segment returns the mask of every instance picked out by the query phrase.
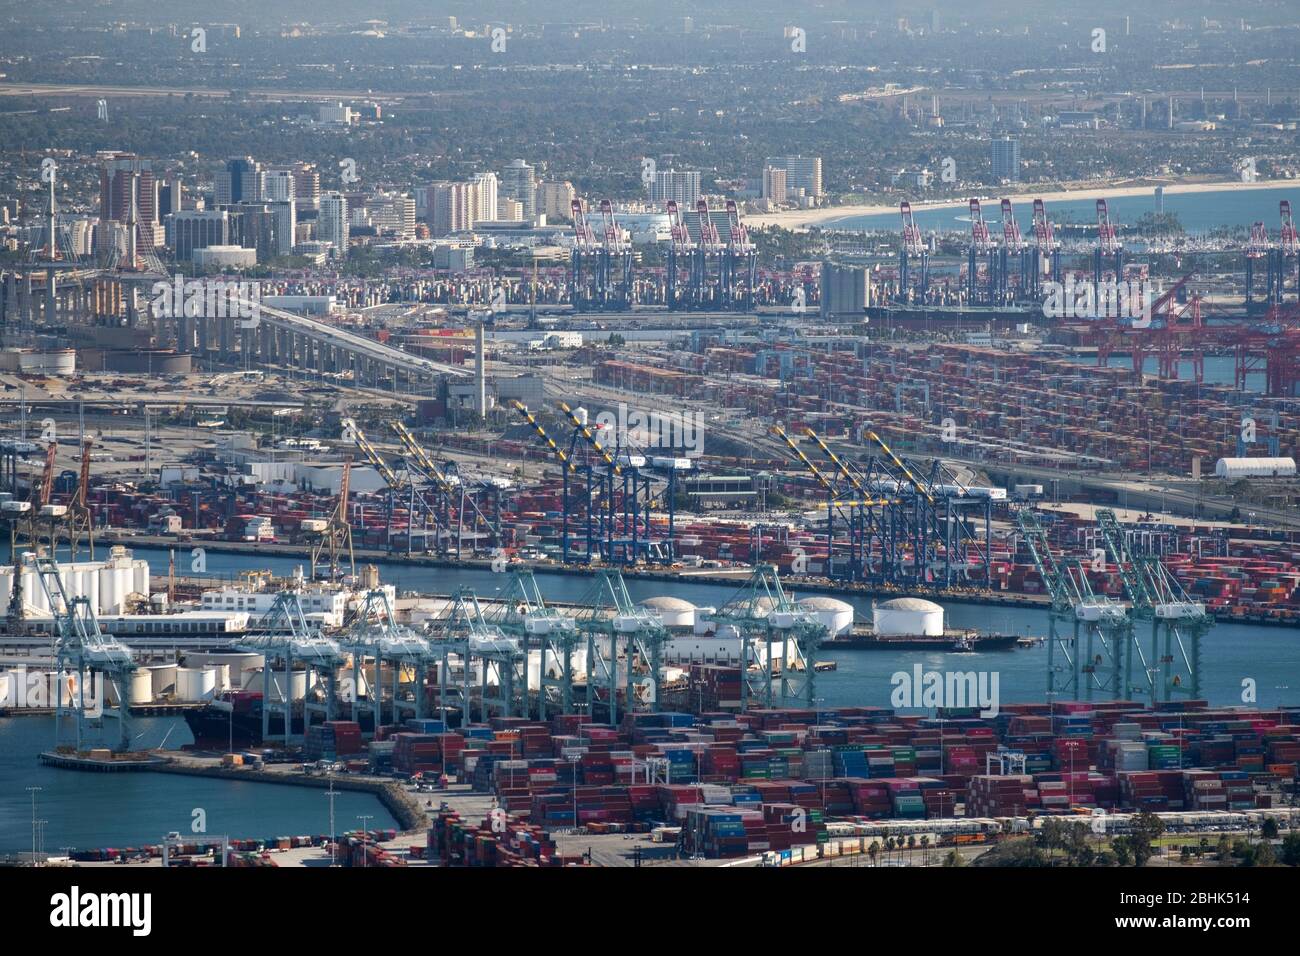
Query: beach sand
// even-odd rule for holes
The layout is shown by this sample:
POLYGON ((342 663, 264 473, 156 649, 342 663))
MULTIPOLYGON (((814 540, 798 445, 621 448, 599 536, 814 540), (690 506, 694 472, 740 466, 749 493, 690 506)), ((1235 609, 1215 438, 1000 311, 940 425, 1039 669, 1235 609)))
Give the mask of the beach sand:
MULTIPOLYGON (((1290 186, 1300 187, 1300 181, 1283 179, 1251 182, 1230 181, 1216 182, 1172 183, 1152 182, 1148 185, 1083 187, 1046 192, 1013 194, 1009 197, 1015 204, 1030 203, 1036 198, 1051 202, 1151 195, 1157 185, 1163 185, 1166 195, 1238 190, 1280 188, 1290 186)), ((887 205, 835 206, 804 210, 793 210, 745 217, 745 224, 750 229, 777 226, 787 229, 803 229, 813 226, 832 226, 838 221, 879 214, 898 214, 898 204, 887 205)), ((913 211, 967 208, 969 199, 930 202, 911 200, 913 211)), ((987 199, 981 194, 981 202, 997 204, 1001 197, 987 199)))

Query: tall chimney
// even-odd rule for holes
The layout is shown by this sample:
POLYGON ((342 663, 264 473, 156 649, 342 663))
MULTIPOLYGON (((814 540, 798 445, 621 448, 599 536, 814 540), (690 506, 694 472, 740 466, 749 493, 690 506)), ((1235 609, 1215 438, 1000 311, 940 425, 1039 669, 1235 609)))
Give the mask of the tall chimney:
POLYGON ((485 358, 485 340, 484 321, 480 318, 477 322, 475 328, 475 411, 480 419, 484 419, 486 415, 485 358))

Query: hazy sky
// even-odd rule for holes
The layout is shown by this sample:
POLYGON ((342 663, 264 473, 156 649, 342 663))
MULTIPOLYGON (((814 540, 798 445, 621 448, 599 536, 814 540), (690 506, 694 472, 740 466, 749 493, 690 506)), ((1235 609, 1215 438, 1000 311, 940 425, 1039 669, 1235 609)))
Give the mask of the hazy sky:
POLYGON ((1029 19, 1077 19, 1081 21, 1130 15, 1136 19, 1197 18, 1204 16, 1233 20, 1242 16, 1258 23, 1300 20, 1300 8, 1291 0, 1152 0, 1136 6, 1129 0, 1092 0, 1084 6, 1073 0, 1035 0, 1016 3, 1005 0, 653 0, 168 0, 163 4, 151 0, 0 0, 0 18, 44 22, 66 19, 221 22, 268 23, 302 21, 359 21, 371 18, 427 22, 453 14, 471 24, 487 19, 527 22, 578 20, 605 20, 668 23, 689 14, 702 24, 712 20, 761 27, 767 22, 788 22, 798 16, 813 23, 839 19, 858 21, 908 16, 921 23, 929 10, 937 8, 946 20, 977 19, 1011 20, 1018 8, 1029 19))

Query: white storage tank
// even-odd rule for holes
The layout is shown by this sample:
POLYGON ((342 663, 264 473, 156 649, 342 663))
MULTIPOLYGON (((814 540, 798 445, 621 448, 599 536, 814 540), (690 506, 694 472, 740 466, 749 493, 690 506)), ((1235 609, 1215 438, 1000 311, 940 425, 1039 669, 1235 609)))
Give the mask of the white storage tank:
POLYGON ((142 668, 132 672, 130 680, 130 697, 129 704, 134 705, 144 705, 153 702, 153 682, 152 675, 148 669, 142 668))
POLYGON ((185 655, 186 666, 197 667, 214 667, 218 669, 218 685, 221 690, 243 690, 256 678, 260 679, 259 672, 263 664, 263 655, 249 652, 192 652, 185 655))
POLYGON ((655 614, 666 628, 693 628, 696 620, 696 607, 689 601, 669 595, 651 597, 639 602, 639 606, 655 614))
POLYGON ((174 664, 165 664, 149 666, 141 669, 150 675, 151 683, 151 694, 154 700, 160 700, 171 694, 175 693, 178 667, 174 664))
POLYGON ((828 636, 833 637, 848 632, 852 627, 854 616, 854 608, 846 602, 826 595, 813 595, 802 599, 797 602, 800 607, 814 614, 819 621, 828 629, 828 636))
POLYGON ((214 699, 216 687, 216 668, 196 668, 178 667, 176 673, 176 699, 183 702, 198 702, 214 699))
POLYGON ((944 632, 944 612, 941 606, 928 600, 910 597, 887 600, 873 607, 873 626, 877 634, 889 636, 941 636, 944 632))

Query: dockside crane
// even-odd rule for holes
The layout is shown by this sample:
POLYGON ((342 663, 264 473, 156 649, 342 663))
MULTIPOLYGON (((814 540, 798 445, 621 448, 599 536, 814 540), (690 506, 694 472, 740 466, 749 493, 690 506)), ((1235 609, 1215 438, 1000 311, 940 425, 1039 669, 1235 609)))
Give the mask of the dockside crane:
POLYGON ((1030 294, 1034 288, 1034 261, 1031 248, 1025 243, 1010 198, 1003 198, 1000 203, 1003 240, 999 253, 999 295, 1004 303, 1012 298, 1009 286, 1013 257, 1018 273, 1018 281, 1015 297, 1022 298, 1030 294))
POLYGON ((430 503, 408 469, 401 476, 387 463, 353 418, 346 417, 341 420, 343 439, 354 443, 370 465, 376 469, 387 486, 386 515, 386 546, 390 553, 393 549, 393 518, 397 503, 404 499, 407 506, 407 519, 406 550, 408 557, 414 553, 414 542, 418 533, 427 538, 430 522, 433 526, 434 549, 442 553, 448 553, 451 535, 446 516, 430 503))
POLYGON ((1050 596, 1047 666, 1047 690, 1049 699, 1092 700, 1097 693, 1112 699, 1128 699, 1123 666, 1131 641, 1132 625, 1125 607, 1103 595, 1095 595, 1081 562, 1057 557, 1036 512, 1029 508, 1020 508, 1016 514, 1017 529, 1050 596))
POLYGON ((605 704, 609 726, 617 726, 619 721, 618 695, 621 676, 625 711, 645 710, 658 711, 662 674, 662 648, 670 635, 657 615, 632 601, 620 568, 606 568, 599 571, 591 587, 580 603, 582 609, 576 617, 578 632, 586 638, 586 650, 588 714, 594 719, 596 704, 605 704), (624 654, 621 674, 619 659, 620 645, 624 654))
POLYGON ((805 429, 805 433, 831 462, 835 470, 834 479, 824 473, 803 451, 780 426, 773 426, 769 431, 783 441, 790 453, 812 476, 826 497, 827 576, 853 581, 896 579, 897 539, 899 521, 894 509, 905 504, 901 499, 878 498, 852 467, 829 448, 811 428, 805 429), (835 532, 837 519, 845 526, 848 536, 846 560, 842 564, 836 561, 836 545, 835 532))
POLYGON ((1094 287, 1100 289, 1107 264, 1113 269, 1116 283, 1123 280, 1123 245, 1119 238, 1116 225, 1111 221, 1106 199, 1100 197, 1096 202, 1096 210, 1098 234, 1097 243, 1094 249, 1093 277, 1094 287))
POLYGON ((1270 270, 1273 275, 1269 283, 1269 300, 1272 305, 1279 307, 1284 303, 1288 278, 1300 301, 1300 237, 1294 220, 1290 200, 1280 200, 1279 206, 1281 229, 1279 242, 1273 251, 1274 268, 1270 270))
POLYGON ((391 680, 391 724, 400 724, 405 715, 421 718, 427 716, 426 671, 438 657, 427 639, 412 628, 398 622, 387 593, 383 588, 375 588, 367 591, 358 611, 339 639, 340 648, 350 653, 352 660, 351 695, 352 719, 359 722, 363 686, 368 688, 366 699, 370 708, 373 728, 383 725, 383 668, 387 664, 391 680), (373 681, 364 681, 363 666, 366 656, 373 660, 373 681))
MULTIPOLYGON (((66 590, 58 564, 51 555, 36 554, 34 561, 36 573, 54 620, 55 641, 56 685, 53 691, 55 712, 55 747, 63 746, 65 704, 64 691, 73 675, 70 705, 74 711, 75 749, 82 752, 87 718, 109 716, 118 719, 119 739, 114 751, 128 751, 131 742, 129 705, 131 676, 137 667, 131 648, 101 630, 92 602, 84 595, 71 597, 66 590), (111 706, 111 698, 117 699, 116 707, 111 706), (96 713, 88 715, 88 707, 96 713)), ((14 574, 22 574, 21 561, 15 560, 14 574)))
POLYGON ((1265 222, 1256 220, 1251 226, 1250 235, 1245 254, 1245 275, 1244 294, 1246 310, 1249 314, 1266 308, 1274 302, 1274 294, 1277 275, 1277 265, 1275 249, 1270 243, 1265 222), (1257 265, 1263 259, 1266 272, 1265 293, 1262 300, 1256 298, 1256 275, 1258 271, 1257 265))
POLYGON ((70 555, 70 560, 75 562, 78 556, 80 542, 84 536, 86 541, 90 560, 94 561, 94 536, 93 519, 89 504, 89 487, 91 452, 93 441, 87 437, 81 444, 81 458, 77 488, 68 507, 67 519, 70 555))
POLYGON ((66 518, 67 506, 51 503, 55 463, 58 447, 56 442, 52 441, 46 447, 42 471, 38 481, 33 482, 31 489, 31 506, 27 511, 27 523, 25 535, 33 547, 39 552, 42 547, 42 525, 48 528, 49 556, 56 556, 58 540, 57 526, 66 518))
POLYGON ((968 200, 971 223, 971 240, 967 254, 967 298, 970 305, 996 305, 998 282, 997 273, 998 269, 997 248, 987 223, 983 217, 980 202, 976 197, 968 200), (980 283, 980 263, 985 265, 986 282, 980 283))
POLYGON ((666 303, 670 310, 699 307, 703 278, 697 267, 696 248, 676 201, 668 199, 667 208, 670 230, 670 244, 668 252, 666 280, 666 303), (683 278, 685 287, 682 291, 683 278))
POLYGON ((412 460, 432 488, 443 524, 450 529, 451 519, 455 518, 455 556, 460 558, 464 541, 466 514, 470 519, 469 532, 475 536, 484 533, 488 534, 490 547, 497 547, 503 539, 500 510, 500 488, 480 481, 471 488, 455 468, 454 462, 446 469, 442 468, 402 422, 394 421, 391 426, 408 458, 408 468, 412 460))
POLYGON ((442 657, 439 672, 439 705, 446 711, 450 684, 450 656, 453 652, 460 658, 462 666, 460 691, 463 710, 463 724, 470 722, 474 663, 478 661, 479 717, 487 721, 494 710, 501 716, 509 717, 526 713, 526 655, 521 641, 507 635, 487 617, 473 589, 462 585, 453 595, 446 613, 434 623, 433 649, 442 657), (520 701, 518 691, 523 691, 524 702, 520 701))
POLYGON ((355 575, 355 562, 352 531, 348 511, 352 457, 347 455, 343 464, 335 504, 324 526, 312 545, 310 553, 310 572, 312 579, 316 579, 317 569, 322 553, 327 552, 330 581, 338 580, 340 572, 340 556, 346 553, 349 575, 355 575))
POLYGON ((916 302, 924 305, 928 301, 929 281, 929 253, 923 241, 920 229, 915 222, 910 202, 902 201, 900 205, 900 214, 902 222, 902 240, 900 248, 898 300, 904 303, 916 302), (914 262, 918 271, 916 295, 914 299, 912 292, 912 268, 914 262))
POLYGON ((719 627, 714 636, 724 638, 732 631, 741 643, 742 711, 748 710, 754 699, 765 707, 799 702, 806 707, 814 706, 817 651, 828 635, 828 628, 811 612, 797 605, 782 586, 776 566, 768 564, 755 565, 748 581, 710 619, 719 627))
POLYGON ((570 271, 570 300, 575 310, 580 312, 591 309, 599 297, 599 291, 592 292, 593 285, 598 291, 603 280, 600 272, 601 266, 595 234, 587 218, 582 200, 575 197, 571 202, 571 214, 574 230, 570 271))
POLYGON ((725 270, 724 263, 726 248, 712 219, 707 200, 702 197, 696 200, 699 237, 696 247, 697 266, 701 281, 698 308, 721 308, 724 295, 722 274, 725 270))
POLYGON ((617 436, 614 451, 603 445, 586 419, 585 410, 572 408, 562 400, 556 405, 573 429, 569 452, 571 460, 580 460, 579 449, 583 443, 595 454, 594 465, 605 479, 606 511, 605 516, 604 559, 611 563, 634 564, 662 548, 653 538, 652 509, 655 498, 653 479, 645 470, 649 462, 646 456, 631 446, 626 436, 617 436))
POLYGON ((631 308, 632 286, 631 274, 632 258, 631 249, 623 239, 615 217, 610 199, 602 199, 600 205, 603 228, 602 232, 601 251, 605 279, 601 292, 601 307, 606 309, 625 310, 631 308))
POLYGON ((537 720, 547 720, 549 712, 574 713, 574 667, 586 668, 581 649, 577 648, 579 636, 575 619, 546 604, 532 569, 522 568, 511 571, 508 583, 487 613, 487 620, 507 636, 519 641, 528 657, 525 679, 525 698, 531 701, 533 653, 537 654, 537 720), (575 648, 580 656, 575 664, 575 648))
POLYGON ((585 549, 582 559, 589 563, 597 556, 604 511, 607 507, 606 500, 600 493, 601 487, 597 485, 594 472, 589 462, 584 461, 582 471, 586 478, 585 497, 580 503, 576 495, 581 487, 578 479, 579 465, 546 431, 536 416, 521 401, 513 400, 511 405, 532 430, 535 436, 560 464, 562 485, 561 514, 561 553, 563 563, 569 564, 573 556, 571 526, 577 515, 579 502, 585 527, 585 549))
POLYGON ((1149 646, 1144 654, 1140 634, 1129 642, 1124 671, 1128 694, 1144 697, 1152 703, 1171 701, 1176 695, 1198 700, 1201 695, 1201 640, 1215 623, 1203 604, 1192 600, 1156 555, 1132 553, 1126 533, 1111 509, 1098 509, 1097 520, 1110 554, 1118 569, 1132 607, 1131 613, 1136 626, 1149 626, 1149 646))
POLYGON ((1035 242, 1033 251, 1034 260, 1032 294, 1036 299, 1041 296, 1042 281, 1045 276, 1049 276, 1052 282, 1060 283, 1062 279, 1061 247, 1054 234, 1054 229, 1046 210, 1043 199, 1035 199, 1033 203, 1033 219, 1035 242))
POLYGON ((721 276, 722 288, 722 307, 727 310, 738 308, 747 313, 752 307, 756 271, 757 251, 740 219, 736 202, 728 198, 725 206, 729 231, 721 276))
MULTIPOLYGON (((255 623, 248 633, 235 642, 236 649, 263 655, 262 685, 262 740, 268 743, 278 738, 287 746, 297 737, 293 727, 293 679, 295 663, 303 665, 307 694, 303 700, 303 740, 310 728, 313 711, 326 721, 336 719, 336 673, 348 660, 336 641, 321 635, 319 627, 309 622, 301 602, 301 594, 298 588, 287 588, 277 594, 271 606, 255 623), (271 732, 272 716, 279 714, 283 731, 274 737, 271 732), (310 699, 314 686, 324 687, 323 699, 317 702, 310 699), (281 684, 277 686, 275 663, 282 664, 281 684)), ((355 704, 361 688, 353 686, 345 696, 355 704)))

